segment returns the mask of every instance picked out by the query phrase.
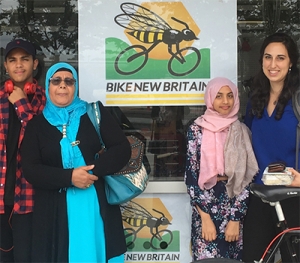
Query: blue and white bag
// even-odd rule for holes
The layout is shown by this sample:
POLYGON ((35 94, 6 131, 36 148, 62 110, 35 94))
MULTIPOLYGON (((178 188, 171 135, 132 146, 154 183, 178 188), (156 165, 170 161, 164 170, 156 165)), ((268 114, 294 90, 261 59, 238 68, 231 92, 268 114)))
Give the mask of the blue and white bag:
MULTIPOLYGON (((118 172, 113 175, 108 175, 104 176, 105 182, 105 189, 108 203, 114 205, 122 204, 134 198, 139 195, 145 190, 148 183, 149 179, 148 175, 143 163, 144 143, 134 136, 126 136, 131 146, 131 157, 126 166, 125 166, 118 172)), ((88 103, 87 109, 87 113, 91 120, 99 136, 100 141, 105 151, 105 146, 100 134, 100 123, 101 115, 98 102, 88 103)))

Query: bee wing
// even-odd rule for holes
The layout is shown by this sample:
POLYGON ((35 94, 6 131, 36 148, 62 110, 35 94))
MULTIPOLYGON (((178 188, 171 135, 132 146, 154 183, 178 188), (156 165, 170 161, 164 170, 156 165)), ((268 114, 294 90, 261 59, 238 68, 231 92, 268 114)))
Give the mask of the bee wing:
POLYGON ((152 216, 145 208, 138 204, 132 201, 128 202, 123 205, 120 205, 122 213, 122 218, 147 218, 152 217, 152 216))
POLYGON ((150 10, 142 6, 136 4, 130 3, 122 3, 121 8, 124 13, 116 16, 114 20, 120 26, 130 30, 134 30, 155 31, 153 32, 159 31, 163 31, 167 30, 171 28, 166 21, 165 21, 159 16, 150 10))

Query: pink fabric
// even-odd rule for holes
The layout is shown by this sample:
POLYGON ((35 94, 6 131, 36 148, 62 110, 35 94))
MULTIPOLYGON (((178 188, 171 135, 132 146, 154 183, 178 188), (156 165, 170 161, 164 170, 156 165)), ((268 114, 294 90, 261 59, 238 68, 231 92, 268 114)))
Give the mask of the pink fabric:
POLYGON ((204 98, 207 108, 204 114, 196 119, 194 122, 203 128, 203 132, 201 148, 200 173, 198 182, 200 189, 209 189, 215 185, 217 181, 217 174, 223 175, 225 170, 224 161, 224 147, 228 131, 230 125, 238 119, 238 113, 240 104, 239 99, 237 86, 233 82, 226 78, 222 77, 217 77, 208 82, 206 89, 204 98), (231 112, 227 115, 220 115, 212 106, 218 92, 223 86, 228 86, 233 93, 234 99, 234 104, 231 112))

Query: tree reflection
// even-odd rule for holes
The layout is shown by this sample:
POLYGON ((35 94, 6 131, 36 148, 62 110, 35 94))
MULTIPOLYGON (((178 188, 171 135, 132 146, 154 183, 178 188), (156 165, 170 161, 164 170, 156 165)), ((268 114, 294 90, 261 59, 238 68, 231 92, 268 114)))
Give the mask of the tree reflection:
MULTIPOLYGON (((65 0, 46 1, 30 0, 19 0, 15 1, 7 1, 11 4, 9 8, 1 8, 0 23, 1 27, 3 27, 7 30, 1 30, 1 34, 12 35, 12 38, 24 38, 34 43, 41 48, 48 57, 54 57, 50 60, 54 61, 59 61, 60 55, 73 55, 77 54, 78 32, 78 20, 77 1, 65 0)), ((0 5, 2 6, 3 2, 1 0, 0 5)))
POLYGON ((242 34, 249 33, 255 37, 262 39, 266 36, 274 33, 278 31, 282 31, 293 36, 295 40, 298 40, 300 36, 300 20, 299 16, 300 10, 300 1, 290 0, 284 0, 286 1, 278 0, 237 0, 237 18, 239 22, 240 22, 238 28, 242 34), (243 25, 243 21, 245 22, 243 25))

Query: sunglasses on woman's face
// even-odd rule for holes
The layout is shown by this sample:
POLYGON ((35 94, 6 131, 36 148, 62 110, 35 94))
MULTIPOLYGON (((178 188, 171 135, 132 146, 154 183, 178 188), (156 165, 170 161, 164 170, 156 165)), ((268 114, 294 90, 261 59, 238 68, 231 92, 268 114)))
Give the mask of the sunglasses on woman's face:
POLYGON ((67 78, 63 79, 59 77, 54 77, 56 78, 50 78, 50 82, 51 84, 56 86, 61 84, 62 81, 64 81, 67 86, 73 86, 75 84, 76 80, 72 78, 67 78))

